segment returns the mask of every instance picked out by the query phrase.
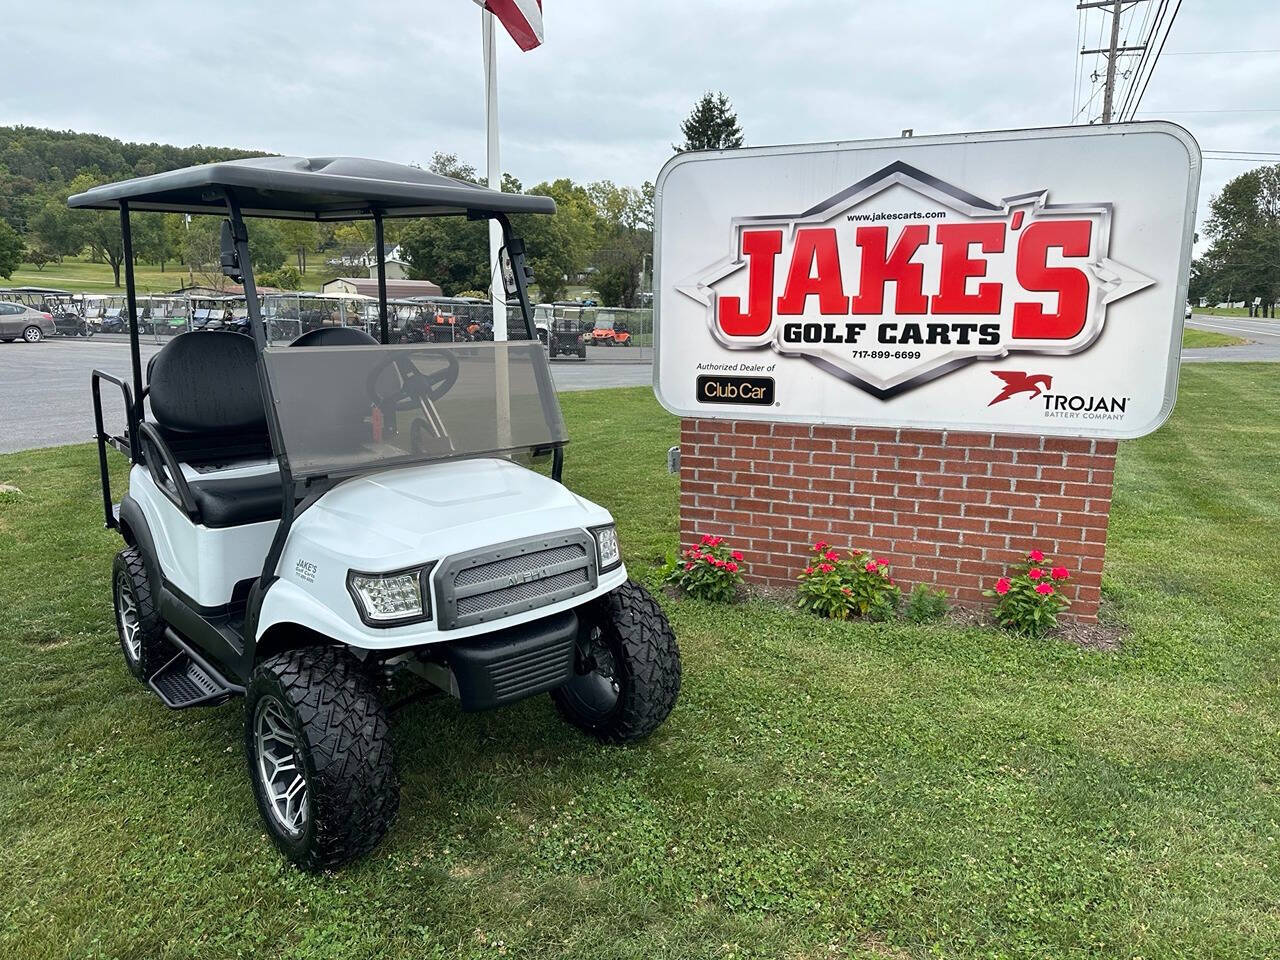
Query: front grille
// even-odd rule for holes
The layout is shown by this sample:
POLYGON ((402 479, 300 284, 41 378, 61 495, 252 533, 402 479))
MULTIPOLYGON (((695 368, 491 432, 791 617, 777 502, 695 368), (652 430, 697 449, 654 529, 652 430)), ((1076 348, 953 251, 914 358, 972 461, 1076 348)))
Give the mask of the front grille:
POLYGON ((584 531, 569 532, 511 542, 490 549, 448 558, 442 563, 436 579, 441 630, 492 621, 571 598, 591 591, 597 583, 593 543, 584 531))

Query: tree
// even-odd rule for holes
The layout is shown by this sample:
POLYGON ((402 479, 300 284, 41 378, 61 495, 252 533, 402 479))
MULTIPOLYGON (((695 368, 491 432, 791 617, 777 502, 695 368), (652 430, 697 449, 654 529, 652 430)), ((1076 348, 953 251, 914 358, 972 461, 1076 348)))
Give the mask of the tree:
POLYGON ((0 219, 0 277, 8 279, 21 263, 24 250, 24 246, 21 236, 6 222, 0 219))
POLYGON ((593 202, 598 219, 596 231, 597 247, 591 261, 596 271, 593 281, 603 303, 608 306, 634 307, 639 305, 639 295, 645 258, 652 250, 653 196, 652 185, 646 184, 639 189, 617 186, 608 180, 590 184, 587 191, 593 202))
MULTIPOLYGON (((513 229, 526 242, 526 258, 542 300, 558 300, 564 298, 569 280, 584 270, 595 239, 596 217, 594 206, 587 190, 565 177, 550 183, 539 183, 529 193, 552 197, 557 203, 557 212, 551 216, 530 214, 513 217, 513 229)), ((512 187, 519 187, 519 182, 510 177, 512 187)))
POLYGON ((1252 306, 1253 298, 1260 298, 1264 310, 1269 309, 1274 317, 1274 306, 1280 295, 1280 163, 1247 171, 1228 182, 1210 204, 1210 216, 1204 226, 1205 235, 1213 241, 1206 253, 1193 264, 1192 279, 1196 294, 1216 300, 1244 300, 1252 306))
POLYGON ((53 255, 48 253, 43 249, 39 247, 32 247, 25 250, 23 257, 24 262, 29 263, 36 267, 37 271, 42 271, 45 266, 56 259, 53 255))
POLYGON ((170 225, 170 219, 181 220, 181 215, 153 213, 140 213, 131 216, 131 231, 135 258, 139 261, 156 263, 163 273, 167 263, 175 258, 178 249, 174 242, 175 238, 175 231, 170 225))
MULTIPOLYGON (((107 262, 112 269, 115 287, 120 287, 120 271, 124 255, 120 216, 114 211, 73 210, 81 226, 85 242, 96 259, 107 262)), ((79 193, 95 185, 99 179, 86 172, 75 178, 69 186, 69 193, 79 193)))
POLYGON ((725 94, 706 92, 695 104, 687 119, 682 122, 681 129, 685 139, 683 145, 672 147, 677 153, 692 150, 740 148, 744 144, 743 134, 730 102, 725 94))
POLYGON ((27 234, 32 247, 56 259, 77 254, 85 245, 83 223, 61 198, 54 198, 47 201, 28 221, 27 234))

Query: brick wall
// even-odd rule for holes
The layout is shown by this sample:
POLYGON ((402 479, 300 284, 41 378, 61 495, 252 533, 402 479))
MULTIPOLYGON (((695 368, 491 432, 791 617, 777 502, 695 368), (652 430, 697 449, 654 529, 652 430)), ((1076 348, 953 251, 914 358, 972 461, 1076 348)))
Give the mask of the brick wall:
POLYGON ((983 605, 982 591, 1035 544, 1072 570, 1070 615, 1087 621, 1096 618, 1115 465, 1116 441, 908 429, 902 430, 686 419, 681 424, 681 546, 689 546, 703 533, 722 535, 748 554, 747 580, 761 587, 790 590, 814 540, 820 537, 841 548, 867 548, 892 560, 895 579, 908 590, 918 582, 943 587, 961 606, 983 605))

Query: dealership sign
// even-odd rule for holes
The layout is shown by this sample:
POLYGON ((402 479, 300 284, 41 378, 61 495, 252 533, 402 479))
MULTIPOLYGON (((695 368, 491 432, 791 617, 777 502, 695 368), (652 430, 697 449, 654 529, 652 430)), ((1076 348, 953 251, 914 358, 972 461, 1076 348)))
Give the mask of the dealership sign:
POLYGON ((1136 124, 681 154, 666 165, 657 183, 657 347, 654 388, 666 408, 685 416, 985 429, 1028 433, 1132 437, 1148 433, 1168 417, 1175 393, 1200 154, 1192 137, 1176 125, 1136 124))

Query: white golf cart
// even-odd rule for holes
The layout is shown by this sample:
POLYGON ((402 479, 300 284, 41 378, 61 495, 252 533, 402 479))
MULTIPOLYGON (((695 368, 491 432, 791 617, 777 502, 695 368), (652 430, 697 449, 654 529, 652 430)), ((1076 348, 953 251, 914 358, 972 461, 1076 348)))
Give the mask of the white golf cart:
POLYGON ((267 829, 285 855, 309 870, 337 866, 371 850, 389 828, 399 803, 383 688, 399 671, 411 671, 475 711, 548 691, 563 718, 605 742, 636 741, 659 727, 675 704, 682 676, 676 639, 658 604, 625 573, 611 514, 559 484, 566 436, 547 361, 531 323, 523 242, 513 236, 508 215, 554 212, 550 198, 499 193, 405 166, 360 159, 269 157, 206 165, 94 188, 69 199, 71 207, 120 210, 133 370, 127 379, 94 370, 92 381, 105 520, 126 542, 113 564, 113 595, 121 646, 128 669, 173 709, 245 698, 245 744, 250 779, 267 829), (269 344, 249 260, 246 216, 329 220, 372 219, 380 251, 384 218, 448 214, 494 219, 503 227, 514 311, 526 340, 389 344, 384 264, 378 263, 380 342, 362 329, 322 326, 286 345, 269 344), (224 215, 222 270, 244 287, 250 337, 223 331, 181 334, 168 341, 142 370, 128 216, 143 209, 224 215), (120 389, 128 431, 112 436, 103 427, 100 386, 105 380, 120 389), (113 505, 107 469, 108 446, 130 457, 129 490, 113 505), (520 463, 533 457, 550 464, 549 477, 520 463))

